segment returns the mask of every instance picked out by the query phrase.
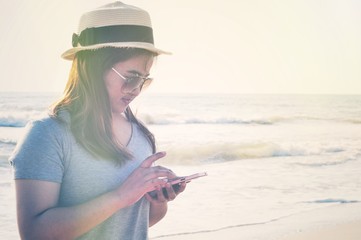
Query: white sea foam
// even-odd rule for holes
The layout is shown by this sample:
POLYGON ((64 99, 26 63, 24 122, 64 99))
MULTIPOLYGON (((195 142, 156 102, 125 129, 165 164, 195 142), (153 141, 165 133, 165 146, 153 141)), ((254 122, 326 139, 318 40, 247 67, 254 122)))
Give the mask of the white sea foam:
MULTIPOLYGON (((174 146, 170 146, 167 148, 167 164, 178 164, 185 165, 190 164, 215 163, 239 160, 250 159, 276 158, 279 157, 308 157, 325 156, 331 153, 341 153, 345 150, 338 148, 337 149, 331 148, 325 148, 321 146, 319 148, 309 149, 307 145, 299 147, 291 146, 282 146, 275 143, 269 142, 241 143, 221 143, 213 143, 194 145, 195 144, 189 145, 182 144, 174 146)), ((353 159, 348 159, 336 161, 332 161, 328 158, 322 163, 317 162, 305 163, 301 162, 300 165, 311 166, 323 165, 340 164, 344 162, 352 160, 353 159)))
POLYGON ((195 116, 183 116, 179 114, 169 113, 170 114, 165 113, 154 115, 151 113, 146 114, 139 114, 138 117, 143 120, 146 124, 151 125, 162 125, 195 124, 219 124, 260 125, 269 125, 285 123, 301 121, 323 121, 347 123, 357 124, 361 124, 361 119, 355 118, 327 117, 323 117, 299 116, 269 116, 261 118, 253 118, 248 119, 241 116, 237 117, 213 116, 193 117, 195 116))
POLYGON ((27 123, 32 117, 27 114, 28 113, 23 114, 15 113, 12 114, 8 112, 9 113, 5 113, 5 114, 0 112, 0 127, 24 127, 27 123))
POLYGON ((48 107, 60 94, 50 93, 0 93, 0 127, 24 127, 28 121, 45 115, 47 111, 48 107))

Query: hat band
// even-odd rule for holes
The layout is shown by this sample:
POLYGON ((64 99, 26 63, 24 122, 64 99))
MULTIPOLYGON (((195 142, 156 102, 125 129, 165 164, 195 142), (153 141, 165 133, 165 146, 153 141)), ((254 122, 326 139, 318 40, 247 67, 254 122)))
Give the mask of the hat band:
POLYGON ((118 25, 114 26, 109 26, 93 28, 88 28, 82 31, 80 35, 74 33, 72 39, 72 43, 73 47, 77 47, 79 43, 82 46, 86 46, 104 43, 125 42, 144 42, 154 44, 153 33, 152 28, 146 26, 132 25, 118 25))

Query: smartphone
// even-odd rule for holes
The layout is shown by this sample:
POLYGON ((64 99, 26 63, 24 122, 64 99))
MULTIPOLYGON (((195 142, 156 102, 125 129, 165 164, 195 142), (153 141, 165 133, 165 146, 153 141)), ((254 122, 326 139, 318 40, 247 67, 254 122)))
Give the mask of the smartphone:
POLYGON ((206 172, 203 172, 194 174, 188 176, 178 177, 177 178, 168 180, 168 182, 172 184, 173 185, 178 184, 184 182, 188 182, 192 180, 200 177, 207 176, 207 173, 206 172))
MULTIPOLYGON (((187 183, 194 179, 201 177, 207 176, 207 173, 205 172, 201 172, 199 173, 193 174, 188 176, 178 177, 173 179, 169 179, 168 181, 172 186, 173 190, 177 193, 181 185, 181 183, 185 182, 187 183)), ((154 191, 149 192, 149 194, 152 196, 150 197, 156 198, 157 194, 155 189, 154 191)), ((166 198, 168 198, 168 194, 166 188, 162 188, 163 194, 166 198)))

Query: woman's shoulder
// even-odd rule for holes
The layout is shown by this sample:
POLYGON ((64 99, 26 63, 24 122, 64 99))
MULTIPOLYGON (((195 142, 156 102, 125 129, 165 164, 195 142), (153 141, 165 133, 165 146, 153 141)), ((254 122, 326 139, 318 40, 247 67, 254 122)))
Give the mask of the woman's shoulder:
POLYGON ((63 136, 66 131, 67 133, 69 123, 62 114, 57 116, 51 115, 50 114, 45 116, 29 121, 26 127, 27 128, 27 132, 37 132, 48 135, 58 136, 63 136))
POLYGON ((60 183, 62 178, 62 172, 66 165, 68 157, 71 151, 71 143, 69 140, 68 128, 64 122, 55 117, 49 115, 29 121, 25 129, 23 136, 19 139, 15 148, 9 159, 10 164, 15 168, 15 178, 27 179, 48 180, 60 183))
POLYGON ((57 117, 49 115, 38 118, 34 119, 33 119, 28 122, 27 127, 34 128, 42 128, 44 129, 49 128, 53 128, 57 129, 58 128, 62 128, 65 126, 64 121, 63 121, 57 117))

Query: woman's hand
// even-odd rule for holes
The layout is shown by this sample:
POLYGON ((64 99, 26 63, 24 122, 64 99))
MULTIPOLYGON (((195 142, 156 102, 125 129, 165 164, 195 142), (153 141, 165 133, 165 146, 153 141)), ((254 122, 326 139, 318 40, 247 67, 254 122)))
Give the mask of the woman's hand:
MULTIPOLYGON (((134 204, 148 192, 155 190, 162 189, 163 187, 167 187, 167 179, 171 179, 177 176, 169 169, 165 168, 161 166, 152 166, 154 162, 166 155, 166 152, 159 152, 148 157, 137 169, 136 168, 133 172, 119 188, 115 190, 118 196, 124 201, 125 201, 127 206, 134 204)), ((176 194, 170 190, 170 196, 174 199, 176 194)))
POLYGON ((148 193, 146 195, 147 200, 150 202, 149 225, 149 226, 153 226, 154 225, 158 222, 166 215, 167 211, 167 205, 168 201, 172 201, 176 198, 178 194, 184 191, 186 186, 185 182, 178 185, 173 185, 173 186, 169 183, 167 183, 165 187, 162 189, 158 189, 152 192, 152 194, 148 193), (176 189, 172 187, 177 186, 176 189))
POLYGON ((163 189, 158 189, 153 191, 152 194, 148 193, 147 192, 146 197, 150 203, 151 202, 153 204, 162 204, 162 203, 174 200, 177 196, 179 194, 184 191, 186 187, 186 183, 185 182, 174 185, 169 184, 171 183, 166 183, 165 187, 161 188, 163 189))

